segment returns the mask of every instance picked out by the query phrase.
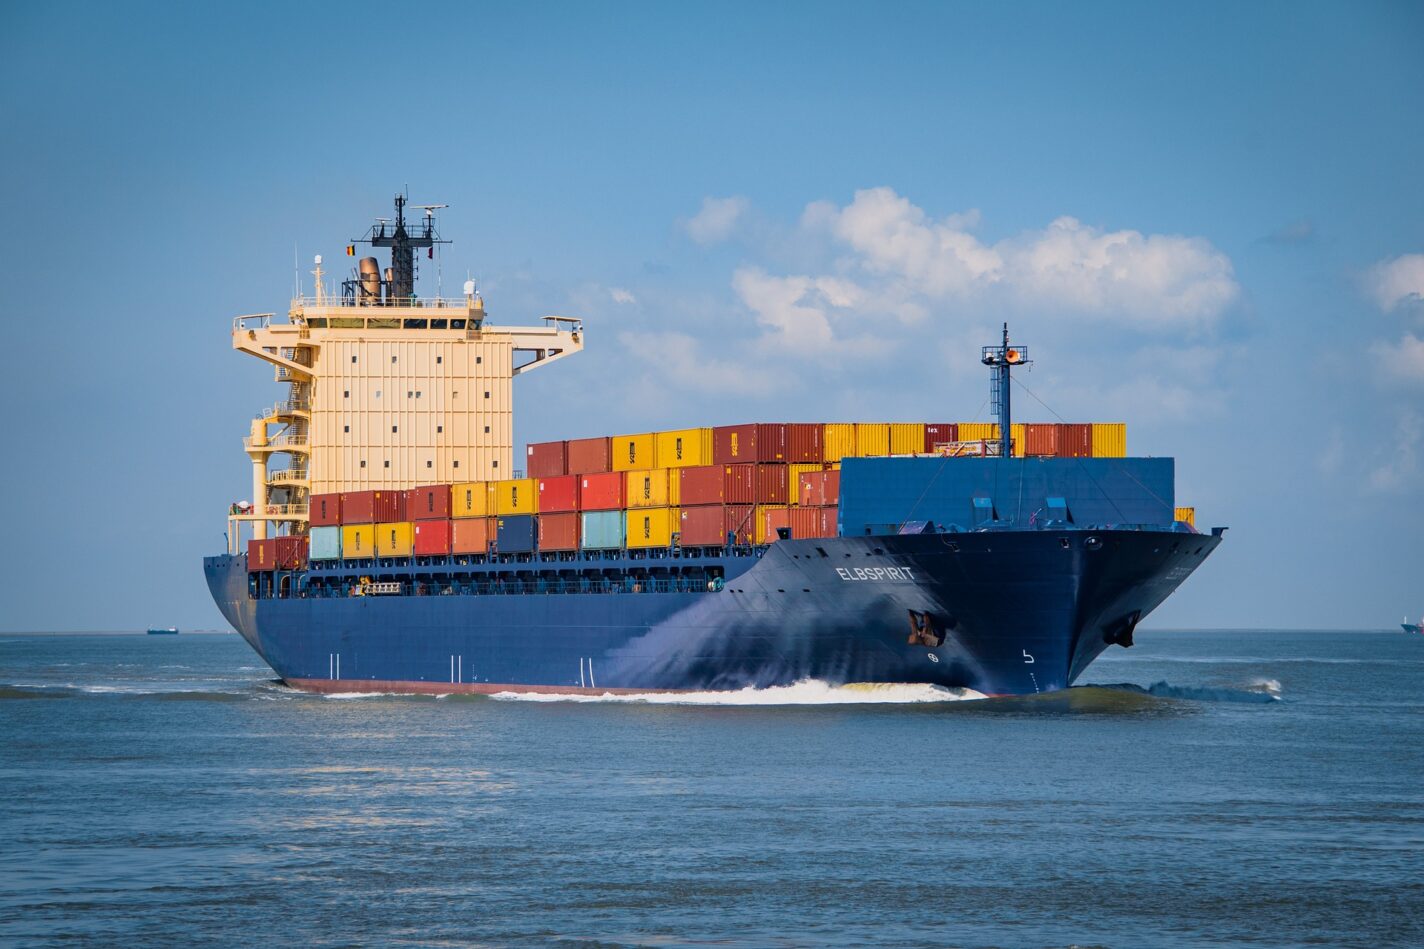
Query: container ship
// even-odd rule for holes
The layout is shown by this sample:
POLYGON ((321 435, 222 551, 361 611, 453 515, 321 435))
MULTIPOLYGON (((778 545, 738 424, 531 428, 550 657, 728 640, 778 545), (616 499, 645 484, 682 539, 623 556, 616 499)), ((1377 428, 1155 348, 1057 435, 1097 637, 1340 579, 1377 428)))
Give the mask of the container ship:
POLYGON ((251 463, 253 498, 229 507, 227 552, 204 559, 206 579, 220 611, 286 684, 317 692, 624 693, 769 687, 811 678, 832 683, 928 683, 998 696, 1065 689, 1104 649, 1132 645, 1135 628, 1221 543, 1224 527, 1198 532, 1193 508, 1176 507, 1173 458, 1127 458, 1124 424, 1014 423, 1011 416, 1011 372, 1029 363, 1027 349, 1004 336, 980 352, 989 373, 994 422, 768 422, 577 438, 527 445, 517 461, 513 438, 513 381, 583 350, 583 321, 555 315, 521 327, 492 322, 472 280, 457 299, 415 294, 417 254, 440 245, 433 205, 415 207, 397 195, 395 213, 346 246, 390 249, 390 267, 364 256, 340 286, 328 288, 317 257, 315 296, 295 298, 284 321, 263 313, 233 320, 232 347, 271 365, 285 392, 254 418, 242 446, 251 463))

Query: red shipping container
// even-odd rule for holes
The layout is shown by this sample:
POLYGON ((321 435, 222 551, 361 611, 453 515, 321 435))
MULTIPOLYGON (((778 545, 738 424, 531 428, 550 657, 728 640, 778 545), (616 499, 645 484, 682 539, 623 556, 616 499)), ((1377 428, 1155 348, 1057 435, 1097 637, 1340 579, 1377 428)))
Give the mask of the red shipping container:
POLYGON ((737 544, 750 544, 754 525, 752 518, 754 508, 750 505, 701 505, 681 508, 679 524, 679 542, 681 546, 724 546, 729 533, 735 534, 737 544))
POLYGON ((308 538, 304 535, 296 536, 282 536, 274 539, 274 560, 278 569, 289 570, 300 569, 306 565, 308 558, 308 538))
POLYGON ((786 462, 795 464, 806 463, 821 463, 824 459, 823 435, 824 425, 820 423, 813 424, 795 423, 786 425, 786 462))
POLYGON ((537 483, 538 497, 538 510, 542 513, 573 512, 579 510, 578 501, 580 477, 576 475, 563 475, 555 477, 541 477, 537 483))
POLYGON ((924 448, 925 453, 934 454, 937 445, 956 441, 958 437, 957 423, 926 423, 925 427, 924 448))
POLYGON ((341 499, 342 524, 364 524, 382 522, 395 522, 404 520, 404 492, 383 490, 381 491, 343 492, 341 499))
POLYGON ((335 526, 341 524, 341 495, 338 493, 317 494, 311 497, 309 508, 309 522, 311 526, 335 526))
POLYGON ((1092 429, 1091 424, 1063 424, 1058 427, 1058 457, 1091 457, 1092 429))
POLYGON ((276 539, 258 540, 249 540, 248 547, 248 572, 274 570, 276 563, 276 539))
POLYGON ((822 538, 835 536, 835 525, 833 515, 829 528, 827 526, 827 511, 832 510, 824 507, 792 507, 788 508, 774 508, 763 513, 766 520, 766 537, 773 542, 778 539, 777 528, 789 528, 792 539, 822 538))
POLYGON ((1060 425, 1052 424, 1042 424, 1036 423, 1024 425, 1024 455, 1029 456, 1055 456, 1058 452, 1058 437, 1060 425))
POLYGON ((585 474, 580 477, 579 495, 580 511, 602 510, 615 510, 624 508, 625 494, 625 472, 606 472, 585 474))
POLYGON ((840 470, 827 470, 817 472, 804 472, 799 477, 799 487, 797 503, 804 506, 838 505, 840 470))
POLYGON ((413 551, 416 556, 443 556, 451 553, 452 531, 452 522, 448 520, 418 520, 414 526, 414 538, 413 551))
POLYGON ((611 470, 611 439, 606 437, 569 440, 566 444, 566 471, 570 474, 586 474, 607 472, 611 470))
POLYGON ((567 473, 567 443, 562 441, 540 443, 531 443, 527 447, 525 476, 531 478, 557 477, 567 473))
POLYGON ((403 519, 415 520, 448 519, 450 515, 450 493, 451 489, 449 485, 418 487, 405 492, 405 510, 403 519))
MULTIPOLYGON (((788 462, 788 425, 781 423, 760 423, 718 427, 713 429, 714 452, 713 459, 716 464, 728 464, 758 462, 788 462)), ((810 460, 820 461, 822 455, 810 460)))
POLYGON ((458 518, 452 521, 450 552, 456 554, 482 554, 487 552, 494 522, 494 518, 484 517, 474 517, 470 518, 458 518))
POLYGON ((555 551, 577 550, 579 546, 579 535, 580 515, 576 513, 539 513, 538 518, 538 546, 540 550, 555 551))

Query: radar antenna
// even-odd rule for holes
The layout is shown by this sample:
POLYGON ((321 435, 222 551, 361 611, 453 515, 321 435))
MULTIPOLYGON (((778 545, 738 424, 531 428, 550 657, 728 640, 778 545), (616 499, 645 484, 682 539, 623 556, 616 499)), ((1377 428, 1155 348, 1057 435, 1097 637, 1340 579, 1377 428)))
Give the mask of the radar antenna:
POLYGON ((348 247, 348 254, 354 256, 354 244, 362 243, 391 250, 391 265, 385 284, 385 300, 387 305, 409 305, 415 295, 415 249, 430 248, 432 257, 434 245, 450 242, 440 238, 435 228, 434 211, 448 207, 443 204, 419 205, 413 206, 424 211, 424 221, 408 225, 403 215, 408 199, 402 194, 397 194, 394 199, 395 207, 394 224, 389 218, 378 218, 365 237, 356 239, 348 247))

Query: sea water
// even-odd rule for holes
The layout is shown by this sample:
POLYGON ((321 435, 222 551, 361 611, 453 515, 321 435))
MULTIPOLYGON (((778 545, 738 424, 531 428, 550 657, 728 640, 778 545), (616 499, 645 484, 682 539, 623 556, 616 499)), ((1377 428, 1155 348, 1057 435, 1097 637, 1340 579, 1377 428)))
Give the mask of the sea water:
POLYGON ((1139 632, 1136 648, 1108 652, 1073 690, 1036 698, 994 699, 926 686, 830 686, 816 681, 760 691, 618 698, 313 696, 286 690, 237 636, 0 636, 0 943, 134 945, 996 946, 1424 946, 1424 638, 1389 632, 1139 632))

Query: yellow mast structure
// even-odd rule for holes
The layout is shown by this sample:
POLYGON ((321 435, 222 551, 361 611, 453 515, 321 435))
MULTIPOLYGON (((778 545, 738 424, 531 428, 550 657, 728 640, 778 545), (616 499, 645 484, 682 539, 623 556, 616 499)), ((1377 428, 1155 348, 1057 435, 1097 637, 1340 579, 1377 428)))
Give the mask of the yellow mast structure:
MULTIPOLYGON (((325 291, 320 257, 316 257, 316 295, 294 298, 285 324, 266 313, 233 320, 232 347, 274 365, 276 382, 287 384, 286 398, 257 413, 242 444, 252 463, 252 511, 229 513, 229 550, 240 550, 242 522, 250 523, 252 538, 306 533, 311 494, 364 490, 402 490, 420 485, 514 478, 512 378, 583 350, 583 321, 561 316, 543 316, 543 326, 490 325, 473 281, 466 281, 462 298, 419 298, 414 295, 414 248, 443 243, 434 232, 433 206, 425 207, 425 221, 406 230, 403 196, 397 196, 395 226, 379 221, 366 240, 374 246, 392 248, 392 265, 382 276, 374 257, 360 260, 358 277, 346 281, 339 297, 325 291)), ((354 257, 355 241, 346 250, 354 257)))

